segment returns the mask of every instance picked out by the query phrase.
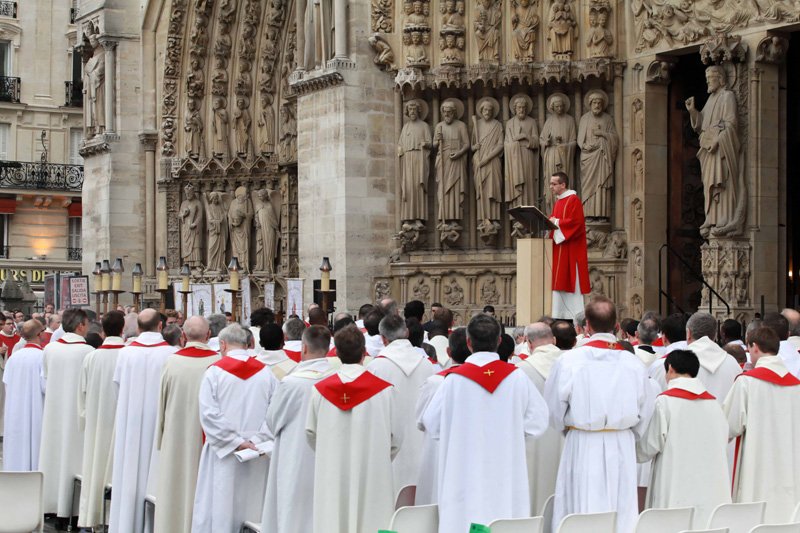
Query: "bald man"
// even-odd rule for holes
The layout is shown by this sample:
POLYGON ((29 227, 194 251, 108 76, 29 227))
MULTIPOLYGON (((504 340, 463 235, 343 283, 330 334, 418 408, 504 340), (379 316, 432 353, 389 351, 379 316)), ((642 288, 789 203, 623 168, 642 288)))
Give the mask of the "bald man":
POLYGON ((161 387, 156 435, 156 446, 159 451, 159 467, 155 488, 156 504, 155 517, 155 531, 186 533, 191 531, 192 509, 196 487, 197 473, 203 442, 203 436, 199 418, 199 390, 205 370, 221 357, 206 344, 211 334, 208 321, 203 316, 194 316, 185 321, 182 336, 183 348, 167 358, 161 380, 161 387))
POLYGON ((796 350, 800 350, 800 312, 794 309, 786 308, 780 313, 787 319, 789 326, 789 335, 787 340, 796 350))
POLYGON ((155 309, 145 309, 137 316, 138 335, 135 341, 120 350, 114 378, 119 390, 117 406, 113 468, 113 497, 111 505, 110 532, 115 533, 142 533, 144 528, 144 501, 147 494, 148 476, 157 469, 157 464, 151 465, 151 459, 157 460, 157 454, 152 453, 158 408, 161 374, 167 358, 178 350, 166 342, 161 334, 162 324, 160 315, 155 309))

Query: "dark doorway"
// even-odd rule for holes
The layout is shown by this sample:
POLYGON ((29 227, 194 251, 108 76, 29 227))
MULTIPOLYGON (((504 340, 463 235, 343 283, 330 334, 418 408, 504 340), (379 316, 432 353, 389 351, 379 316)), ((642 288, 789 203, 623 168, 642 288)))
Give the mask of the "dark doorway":
POLYGON ((700 110, 707 100, 707 87, 705 81, 705 67, 700 60, 699 54, 694 53, 679 58, 671 76, 672 81, 669 87, 669 129, 668 194, 667 249, 663 251, 667 257, 667 291, 671 298, 667 305, 668 312, 695 312, 701 304, 702 282, 698 278, 701 274, 701 256, 700 247, 704 242, 698 231, 704 220, 703 189, 699 162, 696 156, 699 145, 698 136, 691 127, 689 116, 684 103, 687 98, 694 97, 696 107, 700 110))
POLYGON ((800 280, 797 276, 800 272, 800 210, 798 206, 800 199, 800 72, 797 66, 800 62, 800 33, 792 33, 786 63, 787 84, 786 99, 787 110, 786 127, 787 150, 786 187, 786 251, 787 263, 783 272, 787 272, 786 285, 786 302, 788 306, 797 307, 800 303, 800 280))

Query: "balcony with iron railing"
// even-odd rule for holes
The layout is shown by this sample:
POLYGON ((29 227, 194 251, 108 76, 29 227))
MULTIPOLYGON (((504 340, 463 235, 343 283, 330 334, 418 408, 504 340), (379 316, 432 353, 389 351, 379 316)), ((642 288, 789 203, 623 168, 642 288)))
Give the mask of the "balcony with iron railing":
POLYGON ((8 17, 13 18, 17 18, 17 2, 6 0, 0 0, 0 16, 8 17))
POLYGON ((19 77, 0 76, 0 102, 20 103, 20 89, 21 83, 19 77))
POLYGON ((0 189, 45 190, 81 193, 84 179, 84 169, 83 165, 60 164, 41 162, 0 161, 0 189))
POLYGON ((67 248, 67 259, 71 261, 82 261, 82 248, 75 248, 69 247, 71 248, 67 248))
POLYGON ((83 81, 65 81, 65 107, 83 107, 83 81))

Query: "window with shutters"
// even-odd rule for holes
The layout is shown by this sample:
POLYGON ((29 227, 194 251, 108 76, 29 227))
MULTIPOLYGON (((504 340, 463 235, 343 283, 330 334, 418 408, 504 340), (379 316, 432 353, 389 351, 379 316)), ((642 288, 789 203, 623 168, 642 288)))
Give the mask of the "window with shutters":
POLYGON ((8 41, 0 41, 0 77, 5 77, 12 76, 11 61, 11 43, 8 41))
POLYGON ((70 130, 70 154, 69 163, 73 165, 83 165, 84 163, 83 159, 79 152, 80 149, 83 142, 83 133, 82 129, 75 128, 70 130))

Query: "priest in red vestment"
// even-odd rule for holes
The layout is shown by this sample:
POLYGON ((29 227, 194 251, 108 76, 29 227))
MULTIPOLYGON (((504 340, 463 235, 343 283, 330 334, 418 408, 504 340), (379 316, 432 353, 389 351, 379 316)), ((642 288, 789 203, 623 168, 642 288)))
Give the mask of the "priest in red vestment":
POLYGON ((554 241, 552 275, 552 317, 571 320, 584 308, 583 294, 589 293, 590 289, 588 270, 587 247, 583 207, 575 191, 568 189, 568 176, 562 172, 557 172, 550 177, 549 188, 556 201, 549 219, 558 227, 549 235, 554 241))

